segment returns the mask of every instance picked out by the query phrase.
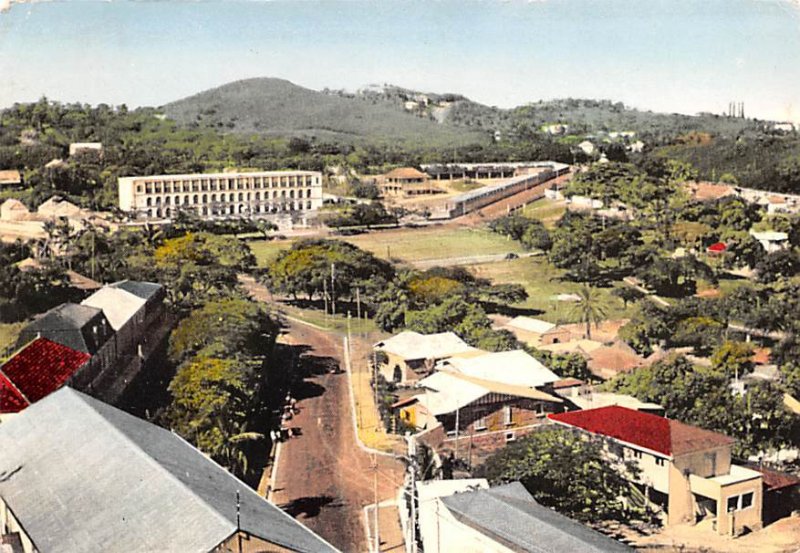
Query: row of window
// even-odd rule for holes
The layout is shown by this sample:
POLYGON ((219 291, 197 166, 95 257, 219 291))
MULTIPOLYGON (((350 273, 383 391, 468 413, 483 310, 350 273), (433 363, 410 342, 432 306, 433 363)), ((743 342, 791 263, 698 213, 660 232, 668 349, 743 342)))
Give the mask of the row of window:
MULTIPOLYGON (((209 195, 207 194, 188 196, 183 196, 181 202, 181 196, 169 196, 163 197, 163 203, 161 195, 153 198, 149 197, 145 198, 146 207, 156 206, 161 204, 168 205, 174 204, 175 205, 204 204, 210 202, 220 202, 249 201, 253 200, 262 202, 262 196, 260 192, 256 192, 252 194, 249 192, 240 194, 230 193, 226 196, 223 192, 218 196, 214 193, 209 195)), ((284 198, 295 199, 302 199, 304 195, 302 188, 301 190, 289 190, 287 196, 287 191, 274 191, 272 195, 272 199, 284 198)), ((312 190, 308 189, 305 191, 305 198, 312 198, 312 190)), ((270 199, 269 192, 264 192, 263 196, 263 200, 266 201, 270 199)))
POLYGON ((320 183, 316 177, 308 176, 292 176, 290 177, 259 177, 243 179, 203 179, 188 181, 154 181, 136 184, 136 192, 140 194, 187 192, 201 192, 256 189, 283 187, 312 186, 320 183))
MULTIPOLYGON (((297 201, 284 204, 265 204, 256 206, 252 206, 241 204, 237 206, 232 204, 216 206, 204 206, 190 209, 199 215, 208 216, 242 215, 261 214, 308 210, 312 209, 312 201, 307 201, 304 208, 303 201, 297 201)), ((181 205, 172 207, 166 206, 164 208, 160 207, 148 208, 142 211, 149 218, 156 218, 171 217, 184 209, 181 205)))

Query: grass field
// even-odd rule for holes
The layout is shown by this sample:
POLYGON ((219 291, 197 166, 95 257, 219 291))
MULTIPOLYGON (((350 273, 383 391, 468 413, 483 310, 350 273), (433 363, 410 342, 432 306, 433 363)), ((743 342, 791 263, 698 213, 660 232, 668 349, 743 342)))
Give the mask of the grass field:
MULTIPOLYGON (((354 236, 337 238, 347 241, 384 259, 389 258, 407 262, 496 254, 521 253, 524 249, 517 243, 485 229, 437 227, 377 231, 354 236)), ((292 240, 281 241, 253 241, 248 243, 256 257, 259 266, 264 266, 281 250, 291 246, 292 240)))
MULTIPOLYGON (((579 290, 582 284, 559 280, 564 272, 550 264, 544 257, 533 257, 471 266, 471 268, 477 276, 490 279, 494 283, 517 283, 523 285, 530 296, 525 302, 514 305, 514 307, 537 310, 542 313, 531 315, 554 323, 578 322, 576 316, 572 312, 574 304, 570 302, 561 302, 550 298, 559 294, 573 293, 579 290)), ((631 305, 626 310, 622 301, 611 295, 612 288, 598 288, 605 302, 607 317, 611 319, 628 318, 633 311, 631 305)))
POLYGON ((524 207, 521 213, 526 217, 537 219, 541 220, 546 227, 550 228, 554 227, 556 223, 566 211, 566 207, 564 201, 551 200, 545 198, 532 203, 524 207))

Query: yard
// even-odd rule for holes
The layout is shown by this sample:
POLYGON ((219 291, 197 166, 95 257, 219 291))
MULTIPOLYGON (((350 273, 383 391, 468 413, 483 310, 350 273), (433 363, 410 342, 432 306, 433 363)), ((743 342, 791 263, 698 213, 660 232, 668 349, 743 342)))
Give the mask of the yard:
MULTIPOLYGON (((579 283, 559 280, 564 272, 548 262, 545 257, 540 256, 476 265, 470 267, 476 276, 489 279, 495 284, 510 283, 517 283, 524 286, 529 296, 528 300, 512 307, 537 311, 532 316, 555 323, 578 322, 578 317, 573 312, 574 303, 554 300, 552 296, 577 292, 583 286, 579 283)), ((622 301, 610 294, 614 287, 598 289, 606 307, 607 317, 611 319, 628 318, 634 309, 630 304, 626 310, 622 301)))
MULTIPOLYGON (((384 259, 389 258, 407 262, 512 253, 521 253, 524 249, 517 243, 483 228, 461 228, 434 226, 421 228, 405 228, 371 232, 353 236, 335 238, 349 242, 384 259)), ((256 257, 259 266, 264 266, 281 250, 291 246, 292 240, 273 241, 253 241, 248 243, 256 257)))

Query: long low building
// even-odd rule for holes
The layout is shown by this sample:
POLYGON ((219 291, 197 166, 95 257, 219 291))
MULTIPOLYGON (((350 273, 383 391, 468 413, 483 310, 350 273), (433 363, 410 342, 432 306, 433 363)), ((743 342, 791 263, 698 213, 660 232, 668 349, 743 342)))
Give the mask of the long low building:
POLYGON ((121 209, 133 216, 151 219, 161 219, 173 217, 183 211, 202 217, 261 217, 289 213, 300 213, 306 215, 322 207, 322 175, 317 171, 292 171, 244 172, 231 173, 162 175, 118 178, 119 204, 121 209))

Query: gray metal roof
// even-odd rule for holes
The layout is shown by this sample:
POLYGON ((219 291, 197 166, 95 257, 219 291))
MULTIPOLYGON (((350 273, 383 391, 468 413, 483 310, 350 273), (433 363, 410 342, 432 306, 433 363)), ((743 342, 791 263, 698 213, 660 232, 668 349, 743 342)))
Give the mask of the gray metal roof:
POLYGON ((109 285, 110 287, 122 289, 143 299, 148 300, 160 291, 163 287, 161 284, 141 281, 124 280, 109 285))
POLYGON ((537 553, 597 553, 606 552, 613 553, 632 552, 632 549, 538 503, 519 482, 487 489, 461 493, 442 498, 445 505, 458 520, 499 541, 514 551, 537 553))
POLYGON ((79 351, 94 355, 100 348, 113 334, 113 330, 101 309, 93 307, 71 303, 65 303, 54 308, 35 320, 23 329, 18 340, 19 347, 40 336, 79 351))
POLYGON ((236 532, 236 492, 240 492, 241 530, 296 552, 334 552, 333 547, 259 495, 175 434, 132 416, 69 388, 64 387, 0 426, 0 494, 40 552, 78 553, 98 551, 110 552, 209 552, 236 532))

